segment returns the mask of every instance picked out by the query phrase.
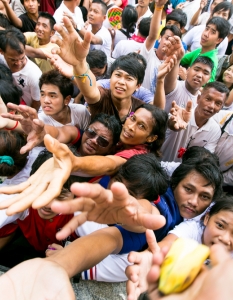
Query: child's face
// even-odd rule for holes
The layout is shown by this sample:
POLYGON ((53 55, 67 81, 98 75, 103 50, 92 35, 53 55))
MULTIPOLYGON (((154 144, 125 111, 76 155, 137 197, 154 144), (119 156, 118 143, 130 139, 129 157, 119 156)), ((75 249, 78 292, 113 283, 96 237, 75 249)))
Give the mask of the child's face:
POLYGON ((206 215, 204 220, 204 224, 206 227, 203 234, 202 240, 203 244, 210 247, 214 244, 222 244, 228 251, 232 251, 233 249, 233 212, 224 210, 223 210, 210 217, 209 214, 206 215))
POLYGON ((210 204, 212 200, 214 193, 214 188, 210 185, 208 185, 208 181, 200 174, 195 171, 190 171, 184 179, 180 181, 176 188, 174 190, 174 194, 181 216, 186 219, 191 219, 201 214, 210 204))
MULTIPOLYGON (((39 215, 42 219, 46 219, 46 220, 54 218, 57 214, 51 210, 51 203, 37 210, 39 215)), ((68 190, 63 188, 60 195, 56 198, 54 200, 62 201, 65 200, 70 200, 74 198, 74 195, 68 190)))

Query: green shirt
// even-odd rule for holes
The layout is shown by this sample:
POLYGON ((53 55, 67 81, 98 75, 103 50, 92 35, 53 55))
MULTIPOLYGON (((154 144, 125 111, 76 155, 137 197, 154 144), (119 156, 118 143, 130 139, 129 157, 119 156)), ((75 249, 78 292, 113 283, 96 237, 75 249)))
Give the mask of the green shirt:
POLYGON ((185 54, 181 61, 181 65, 190 66, 192 65, 195 60, 198 56, 206 56, 212 60, 214 64, 214 67, 211 73, 211 77, 209 81, 210 82, 215 81, 216 73, 218 65, 218 55, 217 57, 218 51, 219 50, 215 49, 212 50, 201 54, 202 47, 197 49, 191 52, 185 54))

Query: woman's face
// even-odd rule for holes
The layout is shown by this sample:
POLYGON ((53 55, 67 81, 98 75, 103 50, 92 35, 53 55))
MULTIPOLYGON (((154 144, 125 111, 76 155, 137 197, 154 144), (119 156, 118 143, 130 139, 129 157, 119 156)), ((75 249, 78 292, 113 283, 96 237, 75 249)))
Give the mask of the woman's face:
POLYGON ((223 74, 223 82, 229 86, 231 86, 233 83, 233 66, 230 66, 223 74))
POLYGON ((153 118, 151 112, 147 110, 144 108, 139 108, 133 115, 127 118, 122 128, 120 139, 124 144, 129 145, 136 145, 145 144, 146 142, 150 143, 157 139, 157 135, 152 135, 151 132, 152 132, 155 120, 153 118))
POLYGON ((183 218, 187 219, 191 219, 201 214, 210 204, 212 200, 214 193, 214 189, 211 185, 207 185, 208 182, 202 175, 195 171, 191 171, 182 181, 181 180, 174 190, 174 195, 179 208, 180 213, 183 218))
POLYGON ((210 247, 214 244, 222 244, 228 251, 232 251, 233 249, 233 212, 225 210, 223 210, 210 217, 207 213, 204 220, 204 223, 205 227, 202 239, 203 244, 210 247))

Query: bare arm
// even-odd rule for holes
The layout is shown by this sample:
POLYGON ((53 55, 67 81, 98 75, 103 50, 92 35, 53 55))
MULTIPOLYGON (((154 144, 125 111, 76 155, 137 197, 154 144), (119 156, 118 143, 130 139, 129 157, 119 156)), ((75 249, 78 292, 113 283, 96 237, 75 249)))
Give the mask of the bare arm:
POLYGON ((20 28, 22 27, 22 23, 21 19, 17 17, 17 16, 11 7, 7 0, 1 0, 4 6, 8 17, 12 24, 16 27, 20 28))
MULTIPOLYGON (((62 41, 59 37, 55 36, 52 37, 51 41, 58 44, 57 45, 61 48, 57 49, 53 49, 53 54, 57 54, 67 63, 73 66, 73 73, 75 76, 74 81, 77 85, 88 103, 93 104, 100 100, 100 94, 99 90, 97 86, 95 77, 90 70, 86 61, 86 57, 90 48, 91 34, 90 32, 86 32, 84 39, 83 41, 78 34, 74 29, 68 17, 63 18, 64 25, 68 32, 65 31, 62 26, 56 24, 54 28, 57 30, 62 37, 62 41), (77 78, 82 75, 85 74, 85 76, 77 78)), ((51 62, 55 58, 51 58, 51 62)))
POLYGON ((30 46, 26 45, 25 50, 26 55, 31 58, 37 58, 46 59, 47 61, 47 57, 41 49, 37 49, 30 46))
POLYGON ((201 14, 203 9, 206 5, 207 4, 207 0, 201 0, 199 9, 196 12, 193 16, 190 22, 190 25, 194 25, 192 26, 198 25, 198 19, 201 14))

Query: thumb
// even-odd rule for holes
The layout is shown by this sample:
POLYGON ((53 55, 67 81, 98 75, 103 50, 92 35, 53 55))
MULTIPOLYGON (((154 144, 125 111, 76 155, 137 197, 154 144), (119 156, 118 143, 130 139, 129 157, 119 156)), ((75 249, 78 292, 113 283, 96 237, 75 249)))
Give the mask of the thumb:
POLYGON ((64 144, 61 143, 57 140, 52 137, 48 134, 46 134, 44 138, 44 143, 48 151, 49 151, 55 155, 55 156, 58 160, 62 158, 69 153, 66 153, 69 151, 68 147, 64 144))
POLYGON ((186 110, 187 112, 191 112, 192 108, 192 102, 193 101, 189 100, 186 105, 186 110))
POLYGON ((160 248, 158 244, 154 233, 153 230, 151 230, 147 229, 146 232, 146 238, 148 245, 149 248, 152 253, 154 253, 160 251, 160 248))

